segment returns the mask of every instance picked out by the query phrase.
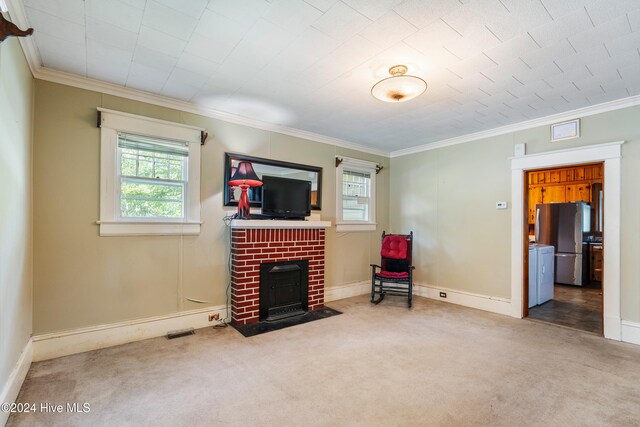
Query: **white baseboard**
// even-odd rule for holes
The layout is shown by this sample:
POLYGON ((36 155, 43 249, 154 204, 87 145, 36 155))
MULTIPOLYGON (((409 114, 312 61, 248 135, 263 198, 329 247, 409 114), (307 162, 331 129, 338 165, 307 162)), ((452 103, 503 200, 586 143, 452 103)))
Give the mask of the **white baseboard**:
MULTIPOLYGON (((17 396, 32 361, 39 361, 132 342, 165 335, 169 331, 190 328, 196 329, 214 325, 208 321, 208 314, 219 314, 220 318, 226 318, 226 305, 206 308, 141 319, 34 336, 25 347, 15 368, 3 388, 0 402, 13 402, 17 396)), ((417 284, 414 288, 414 295, 425 297, 509 316, 511 312, 511 304, 508 299, 481 295, 440 287, 417 284), (447 292, 447 298, 440 297, 439 292, 447 292)), ((370 291, 370 282, 366 281, 325 289, 325 301, 328 302, 360 295, 367 295, 370 291)), ((640 323, 621 321, 622 341, 640 345, 640 323)), ((0 413, 0 427, 6 420, 6 414, 0 413)))
POLYGON ((504 315, 511 316, 512 310, 511 301, 505 298, 493 297, 446 288, 420 284, 414 285, 414 294, 420 296, 482 310, 504 315), (440 297, 440 292, 446 292, 447 298, 440 297))
MULTIPOLYGON (((169 331, 190 328, 202 328, 215 324, 208 321, 208 315, 218 313, 221 320, 227 316, 226 306, 217 306, 160 316, 101 325, 33 336, 33 361, 40 361, 127 343, 165 335, 169 331)), ((325 289, 325 302, 367 294, 370 290, 370 282, 357 282, 357 283, 325 289)))
MULTIPOLYGON (((414 284, 414 295, 420 296, 451 303, 496 313, 511 316, 512 312, 511 301, 505 298, 493 297, 440 287, 436 287, 428 285, 414 284), (447 292, 447 298, 442 298, 439 296, 440 292, 447 292)), ((369 295, 371 288, 371 281, 364 281, 351 284, 329 288, 325 288, 325 301, 328 302, 361 295, 369 295)))
POLYGON ((100 325, 72 330, 33 336, 33 361, 39 361, 108 347, 146 339, 165 335, 169 331, 191 328, 196 329, 214 325, 216 321, 208 322, 208 314, 218 314, 221 320, 227 316, 226 306, 215 306, 200 309, 174 313, 166 315, 109 324, 100 325))
POLYGON ((638 345, 640 345, 640 323, 637 323, 623 320, 621 323, 621 339, 622 341, 638 345))
MULTIPOLYGON (((0 397, 0 403, 11 403, 15 402, 27 374, 32 361, 33 353, 33 349, 32 340, 30 339, 25 346, 19 358, 17 363, 3 387, 0 397)), ((4 426, 6 423, 10 414, 9 412, 0 411, 0 426, 4 426)))
MULTIPOLYGON (((147 318, 39 335, 33 336, 33 361, 39 361, 132 342, 165 335, 169 331, 190 328, 201 328, 213 325, 208 319, 208 315, 218 313, 221 319, 226 317, 226 305, 200 309, 147 318)), ((415 285, 413 294, 501 314, 509 315, 511 306, 509 299, 479 295, 445 288, 421 285, 415 285), (447 299, 438 297, 440 291, 447 292, 447 299)), ((325 289, 325 302, 333 301, 350 297, 370 294, 370 281, 364 281, 325 289)))
POLYGON ((364 281, 350 284, 333 287, 329 288, 325 288, 325 302, 328 302, 352 297, 356 296, 369 294, 371 290, 371 281, 364 281))

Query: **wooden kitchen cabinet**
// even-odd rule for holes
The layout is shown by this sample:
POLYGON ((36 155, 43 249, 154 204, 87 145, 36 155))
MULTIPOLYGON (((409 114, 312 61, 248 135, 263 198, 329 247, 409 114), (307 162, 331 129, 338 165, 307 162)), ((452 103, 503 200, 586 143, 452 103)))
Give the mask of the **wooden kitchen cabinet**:
POLYGON ((536 204, 560 203, 582 201, 589 203, 591 202, 591 185, 587 183, 582 183, 578 184, 560 185, 529 186, 529 211, 528 220, 529 224, 535 224, 535 210, 536 204))
POLYGON ((602 185, 603 173, 603 164, 596 164, 594 165, 588 165, 537 171, 533 171, 528 174, 528 185, 529 207, 528 220, 529 224, 535 224, 535 208, 536 204, 561 203, 583 201, 588 203, 592 202, 592 193, 591 189, 592 185, 597 184, 602 185))
POLYGON ((589 203, 591 202, 591 186, 588 184, 582 183, 584 184, 578 184, 566 185, 566 198, 565 196, 566 202, 572 202, 583 201, 589 203))
POLYGON ((567 193, 565 185, 547 185, 549 186, 538 187, 529 187, 529 211, 528 220, 529 224, 535 224, 536 206, 537 204, 548 203, 562 203, 567 201, 567 193))
POLYGON ((551 185, 543 187, 543 203, 562 203, 566 202, 566 185, 551 185))
POLYGON ((603 278, 603 265, 604 267, 603 258, 603 249, 602 245, 591 245, 590 249, 591 257, 590 267, 591 282, 602 282, 603 278))
POLYGON ((536 171, 529 173, 529 185, 545 185, 565 183, 570 183, 578 181, 603 180, 603 171, 602 164, 595 164, 593 165, 589 165, 561 168, 549 170, 536 171))

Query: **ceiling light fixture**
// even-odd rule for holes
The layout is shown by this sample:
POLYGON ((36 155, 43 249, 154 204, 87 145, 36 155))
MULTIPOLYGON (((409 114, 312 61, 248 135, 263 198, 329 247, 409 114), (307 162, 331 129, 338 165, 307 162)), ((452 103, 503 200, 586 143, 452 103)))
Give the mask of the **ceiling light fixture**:
POLYGON ((408 69, 406 65, 395 65, 388 69, 391 76, 380 81, 372 87, 371 93, 375 98, 385 102, 402 102, 410 100, 420 95, 426 91, 427 87, 427 83, 422 79, 418 77, 409 75, 405 75, 408 69))

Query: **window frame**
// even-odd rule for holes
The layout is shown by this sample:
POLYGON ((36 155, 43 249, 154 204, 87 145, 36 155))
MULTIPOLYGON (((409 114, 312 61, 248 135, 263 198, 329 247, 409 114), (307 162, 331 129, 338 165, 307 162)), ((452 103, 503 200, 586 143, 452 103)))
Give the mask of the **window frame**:
POLYGON ((375 231, 377 227, 376 216, 376 186, 377 164, 372 162, 351 158, 335 156, 341 160, 339 164, 336 168, 336 228, 338 232, 367 231, 375 231), (366 221, 352 220, 345 220, 343 216, 343 177, 345 169, 349 171, 364 173, 369 173, 370 177, 369 202, 369 219, 366 221))
POLYGON ((100 108, 99 109, 99 126, 101 130, 100 191, 100 236, 161 235, 196 235, 200 233, 200 174, 201 140, 204 129, 186 125, 100 108), (127 133, 161 139, 188 143, 189 153, 186 167, 188 175, 185 185, 184 196, 184 218, 144 218, 122 217, 120 210, 121 177, 120 172, 120 150, 118 146, 118 133, 127 133))

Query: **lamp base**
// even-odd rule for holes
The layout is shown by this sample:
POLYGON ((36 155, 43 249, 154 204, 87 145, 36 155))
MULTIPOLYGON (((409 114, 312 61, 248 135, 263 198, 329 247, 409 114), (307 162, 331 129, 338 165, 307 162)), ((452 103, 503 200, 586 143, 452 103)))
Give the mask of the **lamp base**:
POLYGON ((241 194, 240 199, 238 205, 237 217, 240 219, 248 219, 250 216, 250 207, 248 195, 247 191, 250 185, 242 184, 239 186, 241 189, 241 194))

